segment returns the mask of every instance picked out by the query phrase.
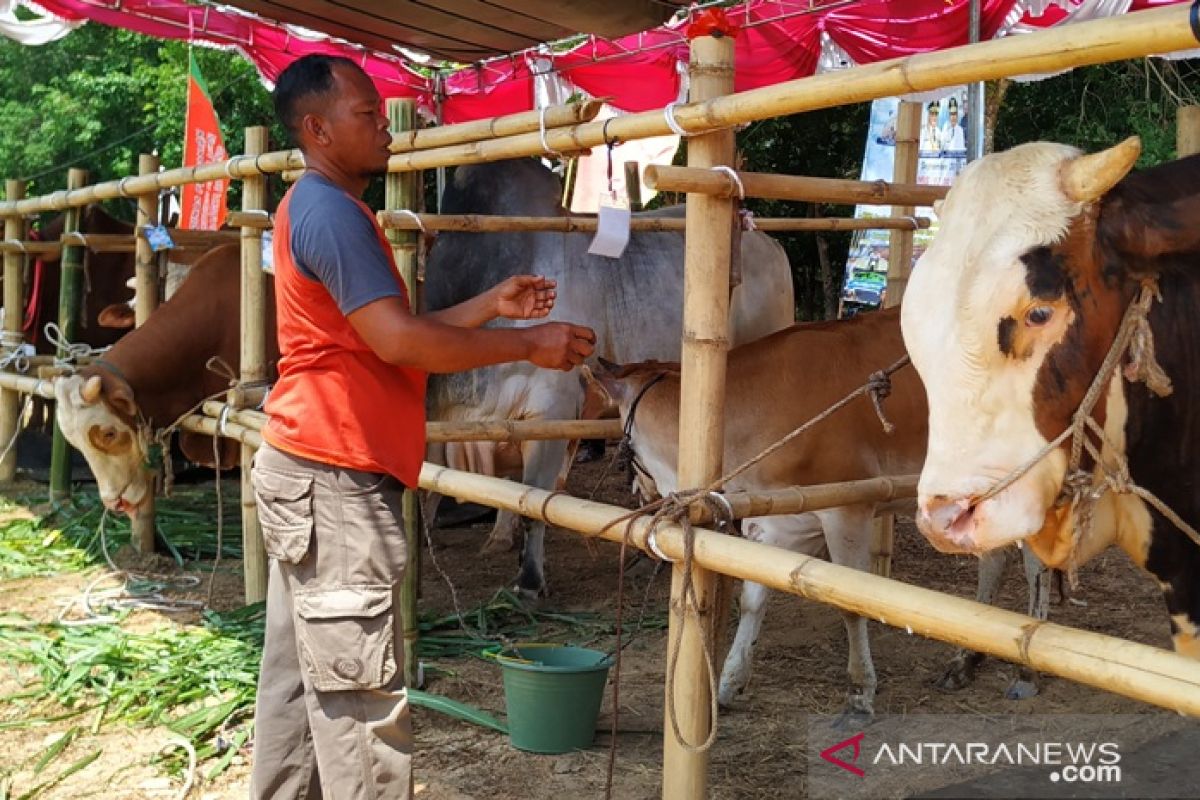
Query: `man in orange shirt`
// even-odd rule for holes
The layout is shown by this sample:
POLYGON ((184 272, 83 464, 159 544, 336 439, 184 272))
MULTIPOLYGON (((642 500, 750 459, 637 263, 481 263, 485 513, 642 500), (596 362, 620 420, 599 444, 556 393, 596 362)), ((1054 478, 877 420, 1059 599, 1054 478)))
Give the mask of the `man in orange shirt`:
POLYGON ((402 633, 397 595, 407 558, 399 508, 403 485, 415 487, 425 447, 424 391, 426 373, 465 370, 507 361, 528 360, 543 368, 571 370, 591 354, 596 337, 589 328, 558 322, 492 329, 480 327, 497 316, 527 321, 548 316, 556 298, 554 281, 531 275, 513 277, 461 305, 426 316, 414 315, 384 234, 360 198, 372 176, 386 172, 390 139, 380 97, 370 79, 351 60, 311 55, 293 62, 280 76, 274 94, 277 115, 305 156, 306 172, 285 196, 275 216, 274 251, 280 376, 265 407, 269 417, 252 477, 270 565, 265 643, 256 711, 252 795, 256 798, 408 798, 411 794, 411 727, 402 675, 402 633))

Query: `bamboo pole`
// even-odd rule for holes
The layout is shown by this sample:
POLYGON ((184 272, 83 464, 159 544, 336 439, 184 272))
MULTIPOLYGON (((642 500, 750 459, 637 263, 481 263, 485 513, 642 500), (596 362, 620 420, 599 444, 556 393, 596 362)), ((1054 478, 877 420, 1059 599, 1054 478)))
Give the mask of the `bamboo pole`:
MULTIPOLYGON (((893 181, 895 185, 916 183, 922 104, 901 101, 897 116, 893 181)), ((889 237, 889 251, 885 308, 900 305, 911 271, 914 237, 912 230, 893 230, 889 237)), ((895 535, 895 515, 883 514, 873 519, 871 547, 871 572, 884 577, 891 577, 895 535)), ((893 214, 900 216, 915 216, 915 208, 909 204, 892 208, 893 214)))
POLYGON ((640 164, 635 161, 624 162, 624 175, 627 197, 631 211, 641 211, 643 207, 641 191, 640 164))
POLYGON ((881 181, 862 181, 743 172, 737 172, 737 182, 728 173, 699 168, 650 165, 645 169, 645 180, 648 186, 660 191, 674 191, 712 195, 727 198, 742 196, 783 200, 845 204, 931 205, 934 200, 943 199, 949 187, 914 184, 898 184, 881 181))
POLYGON ((244 228, 251 227, 266 230, 273 229, 273 215, 265 210, 233 211, 227 212, 226 223, 231 226, 244 228))
MULTIPOLYGON (((735 519, 774 515, 788 515, 853 504, 872 503, 883 503, 916 497, 918 475, 884 477, 810 486, 800 486, 777 490, 743 491, 729 492, 723 496, 735 519)), ((701 521, 711 521, 711 514, 706 510, 698 515, 701 521)))
MULTIPOLYGON (((429 422, 425 425, 429 442, 474 441, 517 442, 531 440, 588 438, 619 438, 623 432, 620 420, 488 420, 472 422, 429 422)), ((252 429, 258 429, 265 425, 267 417, 261 412, 248 409, 235 409, 225 413, 229 420, 252 429)), ((219 419, 225 408, 222 403, 214 400, 203 403, 203 414, 219 419)))
MULTIPOLYGON (((404 532, 408 562, 404 572, 400 593, 403 648, 403 668, 405 685, 420 688, 422 676, 417 655, 419 631, 418 622, 418 603, 420 580, 419 506, 413 489, 406 487, 402 499, 401 522, 404 532)), ((415 312, 419 307, 417 268, 419 238, 417 234, 390 228, 387 233, 397 267, 405 283, 410 303, 415 312)), ((385 186, 385 206, 387 210, 406 209, 414 212, 421 210, 422 172, 388 173, 385 186)), ((386 107, 394 144, 398 138, 417 143, 425 132, 418 130, 415 100, 391 98, 387 100, 386 107)), ((486 133, 490 126, 480 126, 479 133, 486 133)), ((597 103, 592 116, 600 110, 597 103)))
MULTIPOLYGON (((5 349, 18 346, 23 340, 24 306, 24 283, 23 278, 24 258, 20 251, 15 249, 4 253, 3 279, 4 335, 2 343, 5 349)), ((0 462, 0 485, 6 486, 11 484, 16 475, 17 457, 16 439, 21 428, 21 395, 13 390, 4 390, 0 395, 0 447, 6 448, 0 462)), ((18 241, 25 239, 25 220, 19 217, 9 217, 4 220, 4 239, 18 241)), ((25 192, 25 182, 20 180, 6 180, 6 200, 15 201, 23 197, 25 192)))
MULTIPOLYGON (((825 108, 1023 74, 1054 71, 1195 48, 1187 4, 1176 4, 1113 17, 900 58, 795 80, 673 108, 673 118, 682 129, 692 133, 825 108)), ((606 133, 603 122, 591 122, 547 130, 544 144, 539 131, 494 139, 392 155, 388 170, 398 172, 543 154, 546 146, 560 152, 581 151, 604 144, 606 136, 626 141, 673 133, 659 110, 612 118, 606 133)), ((99 184, 76 193, 60 192, 29 200, 0 202, 0 216, 23 215, 191 183, 303 168, 303 160, 298 150, 273 152, 253 160, 240 155, 226 162, 166 171, 148 180, 131 178, 99 184)))
POLYGON ((0 389, 15 392, 19 394, 29 394, 47 399, 54 400, 54 389, 52 381, 37 377, 0 371, 0 389))
MULTIPOLYGON (((597 218, 576 216, 542 217, 486 215, 452 215, 418 214, 416 219, 409 215, 388 211, 382 211, 376 214, 381 226, 389 230, 478 232, 546 231, 594 233, 597 229, 597 218)), ((929 218, 906 215, 898 217, 848 218, 754 218, 754 228, 767 232, 889 229, 910 230, 929 227, 929 218)), ((630 226, 632 231, 663 232, 683 232, 687 221, 683 218, 661 217, 636 217, 631 219, 630 226)))
POLYGON ((233 422, 228 422, 222 427, 217 419, 208 416, 193 414, 186 417, 181 421, 180 428, 209 436, 224 436, 241 442, 252 449, 256 449, 262 445, 262 437, 260 432, 233 422))
MULTIPOLYGON (((159 192, 141 194, 137 201, 138 212, 135 231, 142 231, 143 235, 135 237, 135 324, 140 328, 159 305, 160 287, 160 273, 159 260, 144 234, 145 225, 160 225, 159 192)), ((154 552, 156 527, 156 490, 152 490, 138 513, 132 520, 131 544, 140 552, 149 553, 154 552)), ((143 154, 139 156, 139 175, 157 175, 161 161, 157 155, 143 154)), ((161 470, 156 467, 153 485, 157 487, 161 479, 161 470)))
POLYGON ((1200 153, 1200 105, 1180 106, 1177 112, 1177 158, 1182 158, 1193 154, 1200 153))
POLYGON ((393 153, 397 153, 431 149, 445 146, 498 138, 523 133, 539 131, 543 126, 547 129, 569 126, 592 121, 602 108, 604 100, 591 99, 582 102, 548 107, 542 112, 536 111, 522 112, 488 119, 422 129, 410 128, 393 128, 390 148, 393 153))
MULTIPOLYGON (((266 328, 266 276, 262 268, 262 229, 247 226, 241 229, 241 315, 240 379, 245 383, 255 383, 266 380, 267 333, 266 328)), ((267 558, 261 533, 251 474, 255 448, 244 445, 241 449, 241 494, 244 586, 246 603, 254 603, 265 599, 267 591, 267 558)), ((264 209, 266 202, 266 177, 258 176, 243 180, 242 211, 252 212, 264 209)), ((266 127, 255 126, 245 128, 245 154, 253 156, 266 151, 268 146, 268 131, 266 127)))
MULTIPOLYGON (((58 241, 35 241, 24 239, 19 233, 17 238, 0 242, 0 253, 26 255, 55 255, 61 252, 62 244, 58 241)), ((5 217, 6 222, 10 219, 16 219, 20 222, 20 217, 5 217)))
MULTIPOLYGON (((733 202, 703 193, 687 197, 684 303, 681 366, 682 381, 690 388, 681 398, 678 473, 680 486, 705 486, 720 477, 723 456, 724 396, 728 334, 729 277, 732 252, 733 202)), ((718 576, 696 565, 674 564, 672 572, 664 730, 663 797, 668 800, 707 797, 708 750, 702 747, 716 721, 710 717, 716 654, 715 627, 726 619, 725 608, 712 608, 718 592, 718 576), (694 588, 694 600, 685 593, 689 582, 694 588), (678 736, 673 725, 671 709, 678 722, 678 736), (715 661, 706 664, 706 648, 715 661)), ((692 39, 689 68, 691 101, 703 101, 733 91, 733 38, 726 36, 703 36, 692 39)), ((734 163, 734 133, 723 129, 688 140, 688 164, 697 171, 734 163)))
MULTIPOLYGON (((60 261, 60 286, 58 324, 63 337, 72 342, 76 339, 81 311, 84 250, 79 247, 64 247, 60 261)), ((50 482, 50 499, 55 502, 68 499, 71 494, 71 450, 56 421, 54 426, 51 453, 50 482)), ((84 186, 88 180, 88 171, 72 167, 68 173, 68 191, 84 186)), ((77 231, 81 223, 82 209, 72 208, 67 212, 63 232, 77 231)), ((57 354, 60 358, 65 356, 65 351, 60 347, 57 354)))
MULTIPOLYGON (((862 572, 797 553, 702 529, 695 531, 694 562, 699 566, 843 609, 913 633, 993 655, 1015 663, 1186 714, 1200 716, 1200 662, 1154 647, 1034 619, 1028 616, 862 572)), ((420 474, 420 487, 462 500, 485 503, 587 535, 620 543, 626 534, 625 509, 562 495, 496 478, 460 472, 425 463, 420 474)), ((672 560, 683 558, 683 532, 677 525, 663 523, 655 534, 655 546, 672 560)), ((640 517, 629 528, 630 543, 648 553, 649 517, 640 517)))

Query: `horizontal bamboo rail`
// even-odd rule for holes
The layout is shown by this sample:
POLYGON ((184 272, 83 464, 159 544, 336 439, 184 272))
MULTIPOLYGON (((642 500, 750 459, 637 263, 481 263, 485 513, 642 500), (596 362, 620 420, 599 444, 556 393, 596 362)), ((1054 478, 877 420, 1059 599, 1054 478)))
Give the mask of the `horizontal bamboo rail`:
POLYGON ((253 210, 249 211, 229 211, 226 218, 226 223, 233 227, 245 227, 265 230, 273 228, 273 214, 264 210, 253 210))
MULTIPOLYGON (((699 132, 813 110, 1018 75, 1053 71, 1196 48, 1197 40, 1190 30, 1188 3, 1168 6, 891 60, 813 76, 673 108, 674 121, 684 131, 699 132)), ((546 130, 544 143, 540 131, 392 155, 388 171, 399 172, 544 154, 547 146, 557 152, 583 151, 615 138, 624 141, 672 134, 662 111, 652 111, 546 130)), ((0 202, 0 217, 58 210, 99 200, 126 197, 184 184, 303 168, 303 160, 298 151, 278 151, 255 157, 237 156, 220 163, 164 171, 153 175, 129 177, 71 191, 61 191, 36 198, 0 202)))
MULTIPOLYGON (((1132 698, 1194 716, 1200 716, 1200 662, 1175 653, 1105 635, 1079 630, 881 577, 767 545, 700 529, 695 532, 694 563, 701 567, 847 610, 895 627, 988 654, 1132 698)), ((619 543, 626 534, 625 509, 549 492, 502 479, 454 471, 426 463, 420 474, 420 487, 463 500, 490 505, 588 535, 619 543)), ((673 560, 683 558, 684 534, 678 525, 662 524, 654 536, 657 549, 673 560)), ((641 516, 628 527, 631 544, 649 553, 650 519, 641 516)))
POLYGON ((10 240, 0 241, 0 253, 17 253, 33 255, 47 255, 60 253, 62 247, 61 243, 56 241, 10 240))
MULTIPOLYGON (((426 424, 427 442, 486 441, 513 442, 527 440, 586 438, 619 438, 622 434, 621 421, 614 420, 505 420, 446 422, 431 421, 426 424)), ((253 430, 259 430, 266 422, 267 416, 261 412, 247 409, 229 410, 225 417, 230 421, 253 430)), ((208 401, 202 406, 203 414, 218 419, 226 406, 216 401, 208 401)))
MULTIPOLYGON (((756 516, 795 514, 852 504, 881 503, 910 499, 916 496, 919 475, 905 475, 809 486, 797 486, 779 490, 741 491, 729 492, 723 496, 737 519, 756 516)), ((711 521, 712 515, 705 509, 701 514, 701 521, 711 521)))
POLYGON ((54 399, 54 388, 52 380, 0 371, 0 388, 12 390, 20 393, 33 395, 49 399, 54 399))
POLYGON ((743 172, 736 172, 737 180, 725 172, 684 167, 649 165, 643 174, 646 185, 661 191, 699 193, 725 198, 743 196, 781 200, 849 204, 929 206, 936 200, 944 198, 950 187, 915 184, 895 184, 882 181, 863 181, 743 172))
MULTIPOLYGON (((508 232, 531 231, 576 232, 593 233, 598 227, 597 218, 576 216, 542 217, 480 215, 447 215, 425 214, 412 215, 398 212, 382 211, 376 214, 382 227, 407 231, 508 232)), ((753 228, 767 232, 890 229, 912 230, 929 227, 930 219, 923 217, 823 218, 762 218, 754 217, 753 228)), ((630 226, 632 231, 661 232, 684 232, 686 220, 680 217, 632 217, 630 226)))
POLYGON ((179 425, 182 429, 211 436, 222 435, 256 448, 262 446, 262 437, 259 431, 230 420, 226 421, 222 429, 220 421, 212 417, 199 414, 192 414, 183 418, 179 425))
POLYGON ((494 118, 423 129, 398 132, 393 132, 390 152, 397 153, 428 149, 519 134, 589 122, 596 118, 604 103, 604 99, 591 99, 581 102, 549 107, 542 111, 521 112, 494 118))

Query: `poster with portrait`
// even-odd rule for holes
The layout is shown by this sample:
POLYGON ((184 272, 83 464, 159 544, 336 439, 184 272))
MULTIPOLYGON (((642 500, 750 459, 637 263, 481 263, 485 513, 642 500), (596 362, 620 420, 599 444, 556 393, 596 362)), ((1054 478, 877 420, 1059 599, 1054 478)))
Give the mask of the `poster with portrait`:
MULTIPOLYGON (((917 183, 949 186, 966 164, 966 86, 961 86, 939 99, 923 103, 918 151, 917 183)), ((857 232, 853 238, 846 266, 846 278, 842 293, 841 316, 849 316, 861 309, 877 307, 883 303, 887 280, 890 231, 877 229, 857 232)), ((875 100, 872 105, 861 179, 865 181, 892 180, 895 158, 896 121, 900 102, 897 97, 875 100)), ((932 221, 931 228, 918 230, 914 235, 913 259, 915 263, 936 233, 937 221, 931 207, 917 208, 916 215, 929 217, 932 221)), ((884 217, 893 215, 892 206, 856 206, 855 218, 884 217)))

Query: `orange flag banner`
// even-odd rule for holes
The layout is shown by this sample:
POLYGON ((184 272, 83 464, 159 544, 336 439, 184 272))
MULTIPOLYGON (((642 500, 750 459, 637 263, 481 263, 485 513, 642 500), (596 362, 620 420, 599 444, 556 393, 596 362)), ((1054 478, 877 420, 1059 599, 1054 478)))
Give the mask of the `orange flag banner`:
MULTIPOLYGON (((188 94, 185 127, 184 167, 224 161, 228 158, 223 141, 219 121, 212 103, 208 88, 200 72, 193 54, 189 52, 188 94)), ((227 212, 226 193, 229 181, 223 179, 209 182, 183 185, 179 228, 197 230, 218 230, 224 223, 227 212)))

